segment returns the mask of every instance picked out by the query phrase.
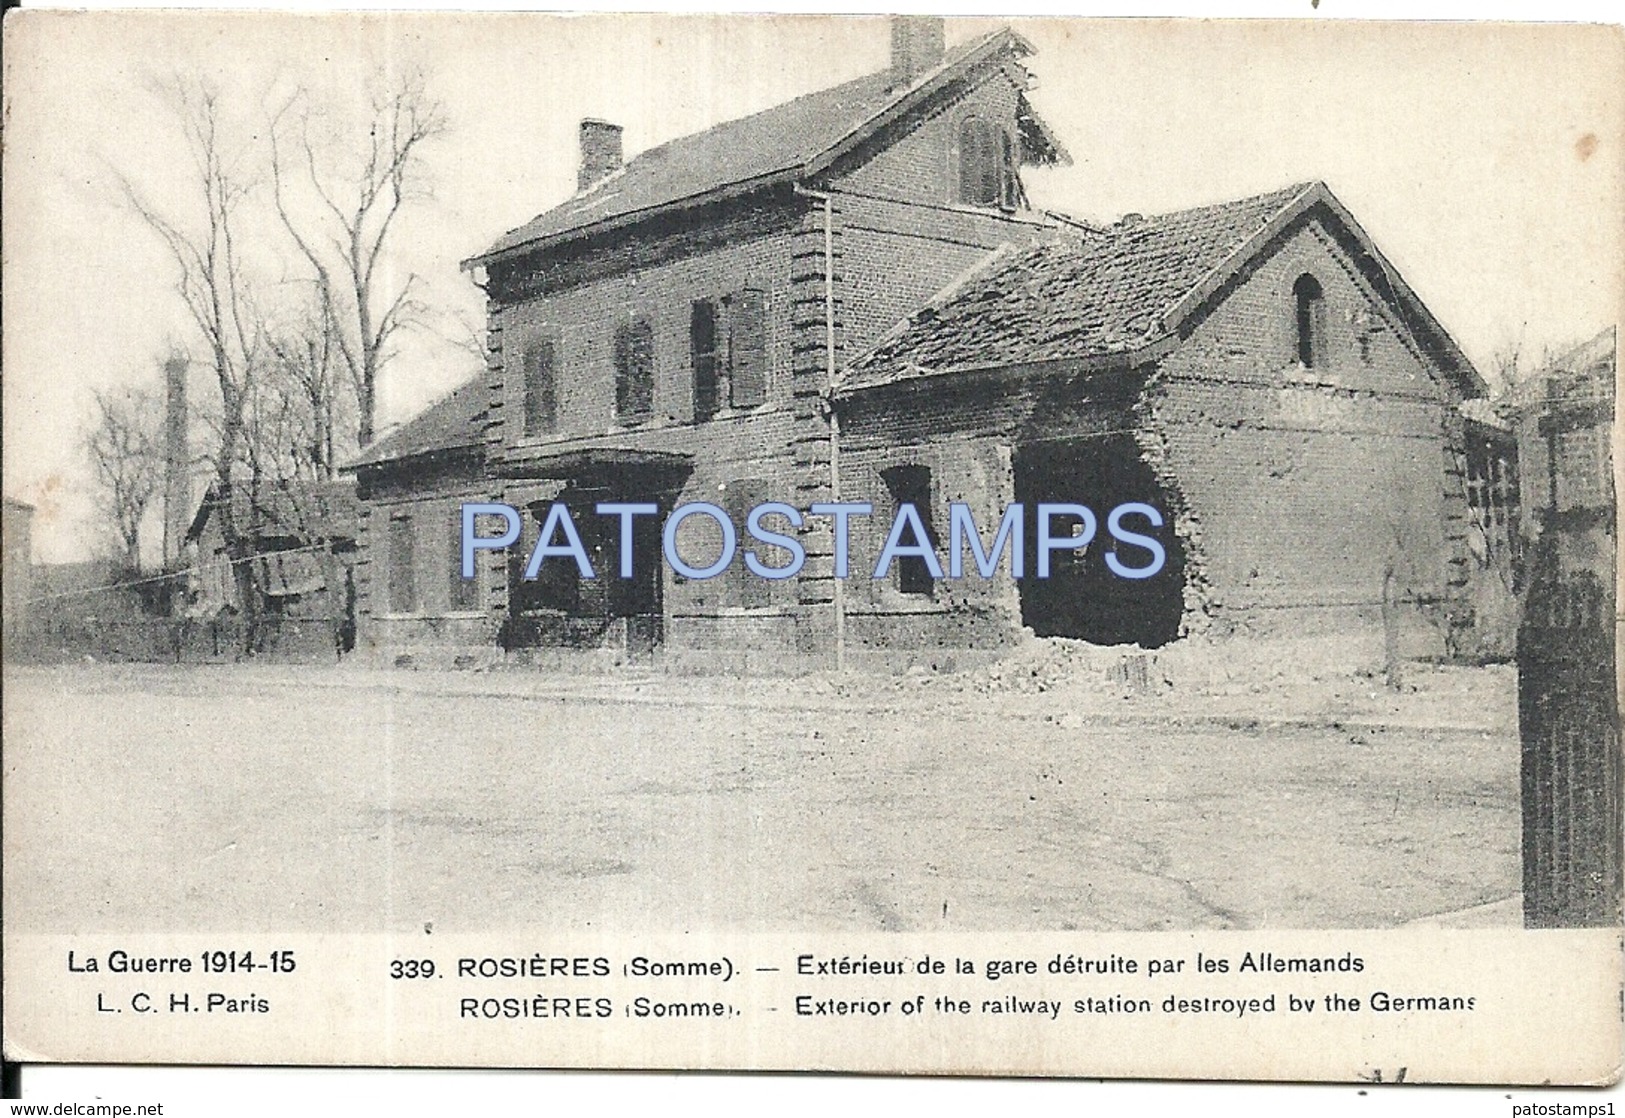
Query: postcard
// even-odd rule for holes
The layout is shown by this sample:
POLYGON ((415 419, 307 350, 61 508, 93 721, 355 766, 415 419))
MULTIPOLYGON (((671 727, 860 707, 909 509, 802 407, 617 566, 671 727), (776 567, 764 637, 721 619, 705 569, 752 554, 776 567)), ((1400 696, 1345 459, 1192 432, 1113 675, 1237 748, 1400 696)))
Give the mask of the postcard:
POLYGON ((10 11, 4 49, 4 1048, 12 1062, 743 1070, 1383 1083, 1608 1084, 1620 1078, 1622 970, 1615 397, 1625 179, 1625 41, 1618 28, 1572 25, 700 15, 10 11))

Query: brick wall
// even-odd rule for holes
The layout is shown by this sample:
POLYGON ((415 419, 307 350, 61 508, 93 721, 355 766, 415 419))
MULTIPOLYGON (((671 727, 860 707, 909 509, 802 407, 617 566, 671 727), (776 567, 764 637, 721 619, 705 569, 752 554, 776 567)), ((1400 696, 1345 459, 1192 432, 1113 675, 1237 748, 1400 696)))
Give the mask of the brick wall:
POLYGON ((787 400, 790 339, 790 209, 741 208, 717 214, 715 227, 631 234, 600 252, 551 266, 529 277, 512 303, 493 302, 490 313, 491 421, 488 430, 490 459, 496 469, 524 461, 527 449, 582 435, 616 433, 623 429, 615 414, 614 338, 617 327, 641 317, 653 326, 655 383, 652 417, 641 428, 694 422, 690 329, 692 302, 748 288, 764 291, 769 363, 768 402, 787 400), (520 421, 524 388, 518 365, 525 339, 534 332, 554 339, 557 388, 557 431, 553 434, 526 439, 520 421))
POLYGON ((959 179, 959 128, 967 116, 982 117, 1007 132, 1013 142, 1019 138, 1016 121, 1018 98, 1026 80, 1026 71, 1018 65, 993 63, 967 75, 962 83, 946 91, 902 132, 889 132, 875 148, 854 153, 853 165, 837 166, 840 187, 851 192, 932 205, 947 205, 956 202, 959 179))
MULTIPOLYGON (((903 137, 840 169, 830 191, 719 206, 694 216, 551 255, 539 263, 506 266, 491 277, 488 452, 492 478, 523 475, 532 459, 566 450, 609 448, 688 454, 693 468, 674 501, 712 501, 726 506, 728 485, 747 479, 767 497, 805 508, 831 496, 829 430, 823 399, 831 366, 869 343, 1000 244, 1040 236, 1043 226, 1029 213, 1012 214, 947 205, 952 163, 951 134, 963 112, 944 108, 903 137), (689 329, 691 302, 748 286, 765 292, 769 365, 767 402, 757 408, 695 423, 689 329), (655 380, 653 416, 625 427, 614 418, 613 336, 617 324, 642 317, 653 325, 655 380), (516 356, 534 332, 553 339, 558 388, 556 431, 540 438, 524 438, 517 419, 523 402, 516 356), (929 196, 930 206, 905 200, 911 194, 929 196), (861 192, 883 187, 892 192, 886 198, 861 192), (833 354, 828 326, 834 314, 833 354)), ((799 536, 809 558, 801 576, 745 595, 743 560, 715 580, 687 581, 665 570, 666 643, 673 649, 792 646, 815 658, 828 646, 833 584, 829 525, 810 518, 799 536)), ((994 69, 966 94, 977 112, 1005 114, 1014 129, 1015 87, 1009 76, 994 69)), ((558 483, 492 482, 491 494, 517 507, 553 496, 558 483)), ((491 624, 499 626, 508 606, 500 557, 486 557, 491 624)), ((715 543, 695 536, 698 560, 715 543)), ((528 525, 521 547, 531 546, 535 525, 528 525)))
MULTIPOLYGON (((965 499, 988 531, 1015 491, 1009 457, 1021 445, 1130 430, 1162 486, 1157 498, 1191 548, 1186 597, 1188 630, 1269 635, 1347 632, 1351 627, 1380 636, 1384 571, 1392 563, 1403 616, 1403 651, 1408 655, 1442 655, 1461 604, 1466 498, 1460 466, 1463 434, 1455 408, 1461 391, 1437 376, 1404 329, 1321 229, 1311 226, 1294 230, 1211 306, 1180 346, 1154 369, 1085 376, 1061 366, 1042 371, 1016 369, 875 390, 843 403, 842 496, 890 508, 880 470, 905 461, 931 467, 938 522, 945 530, 948 501, 965 499), (1299 365, 1294 284, 1307 271, 1323 288, 1325 337, 1314 368, 1299 365)), ((882 644, 927 626, 930 644, 975 646, 1020 616, 1015 588, 1006 580, 941 582, 933 599, 910 601, 908 623, 881 621, 900 601, 891 585, 868 583, 865 570, 849 591, 854 632, 882 644)), ((883 516, 854 533, 854 570, 879 553, 888 521, 883 516)))
POLYGON ((983 262, 1002 245, 1026 245, 1051 234, 1051 228, 1029 212, 974 211, 959 207, 930 206, 837 192, 836 205, 843 274, 841 293, 846 350, 855 358, 881 339, 887 332, 952 283, 983 262))
POLYGON ((495 649, 495 631, 488 606, 497 589, 493 582, 501 570, 488 564, 478 570, 472 606, 455 603, 452 581, 460 572, 460 504, 488 500, 491 493, 476 460, 463 456, 447 460, 423 460, 363 471, 359 481, 361 508, 354 573, 356 588, 357 651, 371 659, 405 656, 433 664, 465 652, 495 649), (396 610, 389 599, 389 522, 401 516, 411 524, 413 569, 418 598, 414 609, 396 610))
POLYGON ((1022 205, 1010 211, 958 204, 960 124, 969 116, 984 118, 1015 139, 1019 89, 1026 72, 1013 65, 990 65, 969 76, 964 86, 952 91, 899 135, 888 135, 885 145, 863 155, 861 162, 837 167, 828 187, 835 193, 835 224, 842 269, 840 291, 844 352, 856 357, 904 318, 1003 244, 1026 244, 1047 233, 1049 223, 1022 205))
MULTIPOLYGON (((1013 642, 1021 627, 1020 600, 1004 565, 993 579, 981 579, 968 552, 964 551, 967 577, 939 581, 929 598, 901 593, 894 579, 871 579, 891 524, 894 503, 882 472, 898 465, 919 465, 931 469, 933 517, 947 565, 951 502, 967 504, 987 546, 1008 503, 1015 499, 1012 453, 1015 446, 1068 438, 1098 438, 1131 426, 1141 376, 1121 372, 1081 379, 1073 369, 1011 369, 920 384, 901 384, 867 393, 842 404, 842 500, 872 502, 877 514, 869 521, 853 521, 851 548, 853 578, 848 584, 850 646, 857 652, 887 650, 907 661, 922 655, 939 657, 948 649, 969 650, 996 650, 1013 642)), ((1028 573, 1035 568, 1031 539, 1026 558, 1028 573)), ((1076 500, 1093 505, 1091 495, 1081 487, 1076 500)))
POLYGON ((1464 583, 1466 497, 1460 459, 1464 438, 1455 408, 1461 393, 1433 372, 1406 332, 1318 223, 1292 230, 1162 364, 1147 401, 1148 428, 1194 522, 1210 613, 1222 630, 1301 631, 1304 625, 1379 624, 1385 569, 1392 564, 1399 594, 1408 602, 1408 653, 1443 654, 1456 594, 1464 583), (1298 363, 1295 283, 1305 273, 1315 276, 1324 294, 1322 358, 1310 369, 1298 363))

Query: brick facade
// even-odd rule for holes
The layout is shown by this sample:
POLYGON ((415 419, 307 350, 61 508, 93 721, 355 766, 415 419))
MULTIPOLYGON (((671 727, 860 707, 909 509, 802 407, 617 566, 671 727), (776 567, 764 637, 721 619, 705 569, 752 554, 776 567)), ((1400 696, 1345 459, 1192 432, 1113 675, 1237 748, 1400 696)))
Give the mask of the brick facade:
MULTIPOLYGON (((479 555, 483 616, 479 623, 426 597, 414 617, 384 609, 378 553, 391 516, 428 523, 457 499, 495 500, 539 512, 574 493, 607 500, 650 496, 627 489, 632 475, 603 463, 641 456, 678 465, 639 474, 643 488, 657 490, 661 510, 703 500, 731 509, 745 497, 807 506, 830 498, 832 465, 827 393, 840 362, 871 344, 900 318, 1000 246, 1042 237, 1050 224, 1021 203, 978 207, 959 204, 957 131, 968 116, 990 122, 1016 146, 1025 73, 1014 50, 1001 47, 952 67, 930 96, 805 179, 575 236, 554 247, 511 252, 487 264, 488 351, 480 476, 376 485, 365 530, 371 561, 362 562, 362 643, 384 655, 408 645, 470 637, 541 662, 552 662, 547 637, 530 632, 510 641, 518 604, 510 555, 479 555), (698 415, 692 331, 693 304, 748 290, 761 302, 766 389, 761 403, 698 415), (617 414, 617 329, 647 323, 653 366, 652 407, 633 422, 617 414), (554 380, 548 429, 526 431, 524 365, 539 342, 549 347, 554 380)), ((834 587, 830 525, 811 517, 798 535, 809 557, 799 578, 762 581, 739 561, 714 580, 686 580, 659 564, 659 643, 664 660, 749 668, 818 665, 829 661, 834 587)), ((637 658, 628 627, 614 623, 567 640, 595 660, 637 658)), ((691 520, 679 544, 700 563, 717 544, 691 520)), ((529 512, 517 552, 529 552, 540 526, 529 512)))
POLYGON ((1310 625, 1329 631, 1379 623, 1386 567, 1395 566, 1399 594, 1427 623, 1408 626, 1411 652, 1442 655, 1447 647, 1452 596, 1464 584, 1466 493, 1459 463, 1464 447, 1457 393, 1437 372, 1319 222, 1309 221, 1290 235, 1159 368, 1159 382, 1150 406, 1152 423, 1167 445, 1167 464, 1199 526, 1209 611, 1220 631, 1303 632, 1310 625), (1305 369, 1296 361, 1292 285, 1302 274, 1314 275, 1325 292, 1325 367, 1305 369))
MULTIPOLYGON (((795 670, 841 663, 953 667, 998 653, 1030 626, 1081 624, 1105 643, 1157 644, 1185 633, 1258 634, 1379 627, 1399 603, 1411 654, 1441 654, 1460 611, 1466 509, 1460 400, 1471 379, 1412 319, 1334 201, 1301 188, 1171 218, 1147 234, 1060 223, 1027 207, 1013 164, 1057 155, 1026 104, 1020 44, 1006 33, 964 50, 907 91, 888 92, 883 75, 844 88, 843 99, 873 98, 884 126, 854 133, 801 172, 590 221, 581 212, 630 205, 615 189, 658 201, 658 175, 642 162, 510 235, 477 262, 489 300, 488 361, 472 454, 433 467, 376 461, 361 471, 370 499, 359 572, 362 645, 378 651, 460 644, 537 662, 650 660, 717 670, 795 670), (869 578, 900 493, 920 491, 945 542, 951 502, 966 504, 986 534, 1011 500, 1092 500, 1091 472, 1114 500, 1146 500, 1165 512, 1173 562, 1152 593, 1171 594, 1147 629, 1109 625, 1112 609, 1134 613, 1133 587, 1101 584, 1102 602, 1073 620, 1053 618, 1055 601, 1010 580, 869 578), (852 522, 852 577, 835 580, 831 521, 809 516, 798 534, 808 560, 796 578, 764 581, 736 561, 715 579, 685 580, 652 552, 648 584, 616 585, 611 560, 616 532, 597 535, 595 501, 713 502, 736 516, 767 499, 806 508, 834 499, 872 503, 875 517, 852 522), (477 609, 426 567, 415 611, 389 609, 379 556, 402 519, 451 531, 450 508, 464 499, 496 500, 525 511, 524 533, 511 554, 481 553, 477 609), (577 508, 600 579, 529 584, 517 570, 555 499, 577 508), (1314 277, 1315 354, 1303 360, 1301 276, 1314 277), (1062 272, 1023 296, 1000 286, 1060 261, 1062 272), (966 171, 965 146, 1007 155, 1010 167, 966 171), (1209 286, 1245 243, 1248 263, 1209 286), (922 375, 954 348, 953 375, 922 375), (864 371, 900 361, 897 383, 864 371), (962 315, 951 325, 931 308, 944 301, 962 315)), ((698 566, 717 554, 703 522, 688 521, 678 546, 698 566)), ((769 132, 752 118, 694 143, 769 132)), ((683 140, 658 160, 678 161, 683 140)))
POLYGON ((432 664, 486 660, 496 644, 489 603, 497 588, 492 570, 481 570, 472 587, 458 587, 458 533, 461 503, 487 499, 487 489, 478 454, 412 458, 383 468, 359 470, 360 522, 354 575, 356 587, 357 649, 365 658, 432 664), (392 524, 405 526, 411 543, 405 565, 410 573, 411 595, 406 601, 398 598, 399 583, 391 584, 392 545, 392 524))
MULTIPOLYGON (((1168 513, 1172 539, 1185 549, 1180 633, 1268 638, 1339 634, 1368 652, 1382 649, 1384 585, 1400 618, 1402 651, 1409 656, 1445 656, 1461 609, 1467 508, 1459 389, 1423 351, 1320 220, 1311 217, 1286 230, 1155 359, 1106 372, 1064 362, 870 388, 842 402, 843 498, 885 502, 881 471, 904 462, 924 465, 933 472, 938 510, 955 500, 969 503, 989 536, 1004 504, 1021 498, 1010 463, 1025 447, 1111 445, 1145 463, 1147 492, 1112 496, 1149 502, 1168 513), (1308 273, 1323 290, 1323 347, 1314 368, 1299 362, 1293 285, 1308 273)), ((1011 638, 1021 613, 1021 590, 1009 579, 946 581, 933 599, 906 601, 885 582, 855 591, 853 628, 887 643, 892 615, 905 608, 921 649, 981 649, 1011 638)), ((1088 476, 1079 476, 1074 499, 1106 515, 1088 476)), ((855 552, 874 557, 884 542, 872 527, 855 542, 855 552)))

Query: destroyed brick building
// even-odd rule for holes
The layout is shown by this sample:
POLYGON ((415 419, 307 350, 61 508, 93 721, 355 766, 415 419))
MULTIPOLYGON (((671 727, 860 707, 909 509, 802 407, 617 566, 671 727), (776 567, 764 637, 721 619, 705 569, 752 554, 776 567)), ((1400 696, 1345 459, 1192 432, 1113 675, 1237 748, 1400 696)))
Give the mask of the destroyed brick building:
MULTIPOLYGON (((896 18, 889 69, 647 151, 623 164, 619 128, 583 121, 579 192, 466 262, 490 300, 488 372, 365 453, 355 468, 364 508, 357 571, 359 647, 378 655, 448 657, 482 649, 537 660, 577 655, 734 669, 967 663, 1011 645, 1023 631, 1154 648, 1184 636, 1343 634, 1378 646, 1398 630, 1408 655, 1444 655, 1462 624, 1468 514, 1462 400, 1484 394, 1477 372, 1338 200, 1320 183, 1104 228, 1030 206, 1021 171, 1070 158, 1028 101, 1027 41, 1005 29, 946 52, 940 19, 896 18), (634 579, 580 578, 570 564, 547 563, 536 580, 522 578, 524 547, 484 556, 472 583, 457 577, 456 507, 471 499, 531 510, 524 546, 553 501, 571 504, 597 571, 613 571, 615 522, 593 514, 596 502, 717 503, 738 523, 758 503, 870 502, 874 520, 853 522, 853 563, 873 562, 892 509, 912 502, 942 536, 949 502, 965 502, 988 527, 1010 502, 1150 503, 1166 516, 1167 569, 1142 583, 1105 578, 1098 545, 1069 556, 1050 579, 938 579, 905 562, 880 579, 835 579, 831 520, 809 516, 798 534, 810 558, 794 579, 762 580, 738 563, 715 579, 686 580, 658 561, 658 526, 639 523, 634 579)), ((714 555, 716 543, 694 533, 683 550, 714 555)))

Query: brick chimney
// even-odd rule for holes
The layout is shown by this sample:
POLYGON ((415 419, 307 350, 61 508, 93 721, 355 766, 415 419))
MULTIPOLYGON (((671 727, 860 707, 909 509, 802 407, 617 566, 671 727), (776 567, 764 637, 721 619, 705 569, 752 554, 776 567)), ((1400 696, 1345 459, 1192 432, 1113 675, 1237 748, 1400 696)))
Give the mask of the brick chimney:
POLYGON ((945 53, 945 20, 939 16, 894 15, 891 19, 891 83, 893 88, 899 88, 913 84, 918 78, 941 62, 945 53))
POLYGON ((195 510, 191 507, 190 462, 188 430, 189 416, 187 397, 188 358, 178 353, 170 356, 164 363, 166 393, 164 463, 163 557, 166 570, 177 570, 184 539, 195 510))
POLYGON ((581 120, 579 134, 581 158, 578 175, 578 190, 584 191, 621 168, 623 163, 622 126, 591 118, 581 120))

